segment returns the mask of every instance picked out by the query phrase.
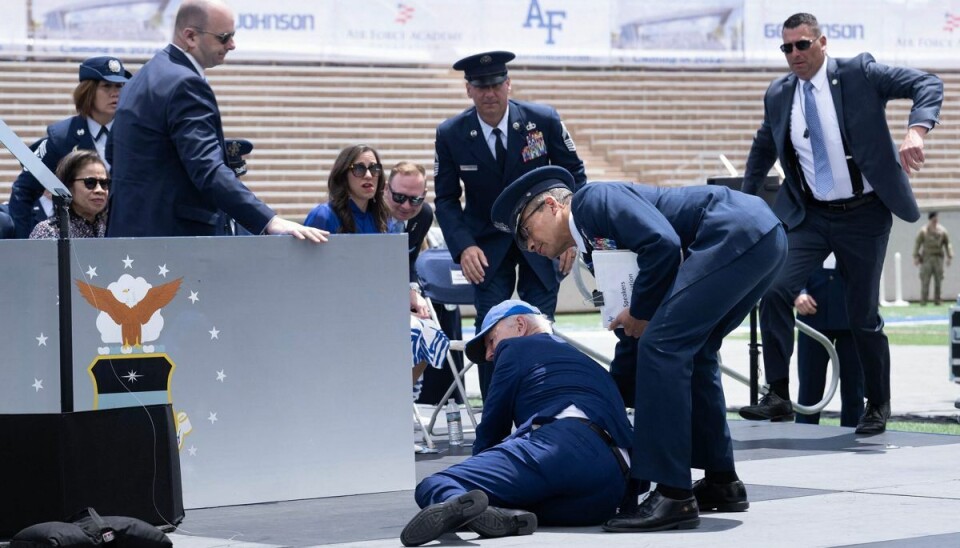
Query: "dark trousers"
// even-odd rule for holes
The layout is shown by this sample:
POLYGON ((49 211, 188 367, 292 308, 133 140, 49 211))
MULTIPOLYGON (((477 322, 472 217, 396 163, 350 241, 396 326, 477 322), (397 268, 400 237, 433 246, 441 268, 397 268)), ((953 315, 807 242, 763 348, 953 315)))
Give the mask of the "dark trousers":
POLYGON ((790 359, 793 351, 795 318, 793 314, 793 303, 809 277, 831 252, 835 254, 840 274, 846 282, 846 306, 855 346, 863 368, 865 395, 869 401, 880 404, 890 400, 890 359, 888 342, 878 310, 879 300, 879 283, 892 221, 891 213, 878 199, 851 211, 831 211, 808 206, 804 221, 788 233, 789 252, 786 264, 774 285, 764 296, 760 308, 760 323, 766 379, 768 383, 788 378, 790 359))
POLYGON ((507 440, 464 461, 426 478, 417 487, 415 493, 416 502, 421 508, 444 501, 475 489, 484 490, 493 506, 522 509, 534 512, 540 524, 573 526, 596 525, 613 516, 626 488, 626 480, 610 447, 586 424, 578 420, 567 419, 554 421, 519 437, 507 440))
MULTIPOLYGON (((635 377, 635 408, 632 477, 686 489, 691 487, 691 468, 715 471, 731 471, 735 469, 731 439, 726 419, 726 406, 720 375, 718 352, 724 337, 739 325, 775 279, 786 258, 786 236, 779 225, 741 255, 678 292, 670 291, 651 319, 640 339, 621 337, 611 371, 620 386, 624 386, 632 372, 635 377)), ((699 268, 697 255, 692 255, 680 268, 699 268)))
MULTIPOLYGON (((827 331, 822 333, 835 345, 838 356, 840 372, 841 426, 856 427, 864 409, 863 371, 855 347, 852 335, 846 330, 827 331)), ((799 404, 809 406, 818 403, 824 395, 829 354, 822 344, 802 333, 798 335, 797 345, 799 391, 797 400, 799 404)), ((820 413, 806 415, 797 413, 796 423, 819 424, 820 413)))
MULTIPOLYGON (((417 403, 434 405, 438 403, 453 382, 453 374, 447 366, 440 369, 427 367, 424 372, 422 389, 417 403)), ((460 309, 448 310, 441 304, 434 303, 434 308, 437 314, 441 330, 452 340, 459 340, 463 339, 462 330, 462 321, 460 309)), ((463 353, 455 350, 452 354, 455 366, 459 372, 463 370, 463 353)), ((459 403, 463 403, 458 393, 454 391, 453 396, 459 403)))
MULTIPOLYGON (((544 314, 553 320, 556 308, 559 285, 559 280, 551 287, 546 287, 535 271, 530 267, 519 248, 512 246, 496 270, 487 270, 484 283, 475 287, 475 305, 477 313, 475 324, 478 333, 484 318, 491 308, 513 296, 514 288, 521 299, 537 307, 544 314)), ((481 395, 485 395, 493 375, 493 363, 479 363, 478 368, 479 382, 481 395)))

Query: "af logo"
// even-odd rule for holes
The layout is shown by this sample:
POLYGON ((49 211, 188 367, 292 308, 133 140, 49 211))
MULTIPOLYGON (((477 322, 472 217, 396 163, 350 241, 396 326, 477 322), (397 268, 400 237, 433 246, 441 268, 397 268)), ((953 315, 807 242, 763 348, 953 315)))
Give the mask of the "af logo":
MULTIPOLYGON (((150 344, 159 338, 164 325, 161 309, 169 304, 179 291, 183 278, 155 286, 140 277, 124 274, 104 288, 79 280, 75 280, 79 293, 91 306, 100 311, 96 321, 101 340, 106 346, 97 346, 97 355, 88 368, 94 391, 93 409, 102 409, 172 403, 171 381, 176 365, 162 349, 150 344)), ((186 412, 175 411, 178 446, 182 449, 184 437, 193 430, 186 412)), ((95 276, 95 270, 92 266, 87 275, 95 276)))
POLYGON ((566 18, 566 10, 543 10, 540 5, 539 0, 531 0, 529 5, 526 19, 523 28, 531 28, 534 22, 539 29, 547 28, 547 35, 546 44, 551 45, 555 44, 554 37, 554 30, 560 31, 563 30, 562 20, 566 18))

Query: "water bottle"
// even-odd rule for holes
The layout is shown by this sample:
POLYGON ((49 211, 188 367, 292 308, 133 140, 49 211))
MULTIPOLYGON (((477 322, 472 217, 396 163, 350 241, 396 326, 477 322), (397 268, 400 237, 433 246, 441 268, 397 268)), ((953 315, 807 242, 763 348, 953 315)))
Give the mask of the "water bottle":
POLYGON ((454 398, 448 399, 446 411, 446 416, 449 439, 449 445, 454 446, 463 446, 463 434, 460 409, 454 398))

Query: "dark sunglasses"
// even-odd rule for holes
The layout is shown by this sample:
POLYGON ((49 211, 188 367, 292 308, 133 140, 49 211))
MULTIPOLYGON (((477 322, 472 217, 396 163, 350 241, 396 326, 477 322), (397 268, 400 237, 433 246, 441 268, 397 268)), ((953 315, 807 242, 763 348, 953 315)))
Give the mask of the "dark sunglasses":
POLYGON ((84 178, 80 178, 74 179, 74 182, 78 181, 82 181, 87 190, 95 190, 98 184, 102 187, 103 190, 109 190, 111 183, 111 179, 107 178, 88 177, 84 178))
POLYGON ((526 225, 533 215, 543 208, 546 202, 542 200, 539 205, 535 208, 524 218, 519 221, 517 230, 516 239, 518 246, 522 249, 527 250, 527 242, 530 235, 526 225))
POLYGON ((354 176, 359 177, 363 177, 368 170, 373 177, 379 177, 383 169, 381 163, 374 163, 367 165, 360 163, 355 163, 349 166, 349 169, 354 176))
POLYGON ((232 39, 233 39, 236 33, 235 31, 231 32, 217 33, 210 32, 199 28, 194 28, 195 31, 202 34, 208 34, 213 36, 220 44, 225 45, 232 39))
POLYGON ((795 47, 799 51, 805 51, 810 48, 814 41, 809 39, 805 39, 790 43, 781 44, 779 48, 784 54, 788 54, 792 53, 795 47))
POLYGON ((426 196, 412 196, 396 192, 391 188, 388 183, 388 189, 391 193, 392 199, 395 203, 400 205, 404 204, 408 199, 412 206, 418 206, 424 202, 426 196))

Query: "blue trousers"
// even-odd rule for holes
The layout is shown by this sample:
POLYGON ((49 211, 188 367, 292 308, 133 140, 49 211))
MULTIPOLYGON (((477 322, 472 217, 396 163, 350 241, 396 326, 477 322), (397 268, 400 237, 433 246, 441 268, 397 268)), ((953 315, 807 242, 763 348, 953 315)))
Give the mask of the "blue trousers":
MULTIPOLYGON (((621 337, 611 372, 622 383, 635 374, 635 409, 633 454, 631 476, 683 489, 691 488, 691 468, 715 471, 735 471, 731 439, 726 419, 726 406, 720 375, 718 354, 723 338, 739 325, 774 280, 785 260, 787 238, 779 225, 740 256, 680 291, 668 293, 639 339, 621 337)), ((695 267, 695 254, 679 268, 695 267)))
MULTIPOLYGON (((838 356, 840 370, 841 426, 856 427, 864 409, 863 371, 856 350, 851 333, 847 330, 826 331, 822 333, 835 345, 838 356)), ((829 355, 823 346, 811 338, 801 333, 797 339, 798 375, 799 384, 798 403, 805 405, 814 405, 822 399, 825 388, 827 368, 829 355)), ((805 415, 797 413, 796 423, 819 424, 820 414, 805 415)))
POLYGON ((851 211, 835 212, 808 206, 803 222, 788 233, 789 253, 786 265, 772 288, 763 298, 760 309, 760 325, 766 381, 771 382, 788 378, 790 359, 793 351, 795 319, 792 304, 812 273, 832 251, 835 255, 840 275, 846 282, 846 307, 855 346, 863 368, 865 395, 868 400, 880 404, 890 400, 890 358, 888 342, 878 310, 879 300, 879 283, 892 222, 891 212, 878 200, 851 211))
POLYGON ((577 526, 598 524, 613 516, 625 490, 626 480, 610 447, 586 424, 577 420, 563 419, 549 423, 520 437, 510 439, 445 470, 425 478, 415 489, 416 502, 421 508, 444 501, 475 489, 484 490, 493 506, 522 509, 534 512, 540 524, 577 526))
MULTIPOLYGON (((510 249, 496 270, 487 270, 484 283, 475 288, 475 301, 476 315, 475 322, 476 332, 480 331, 484 317, 491 308, 504 301, 512 298, 515 288, 521 299, 535 306, 544 314, 552 319, 556 310, 559 287, 559 279, 550 287, 546 286, 536 272, 532 269, 521 251, 514 245, 510 249)), ((481 395, 485 395, 493 375, 493 363, 479 363, 478 368, 479 384, 481 395)))

